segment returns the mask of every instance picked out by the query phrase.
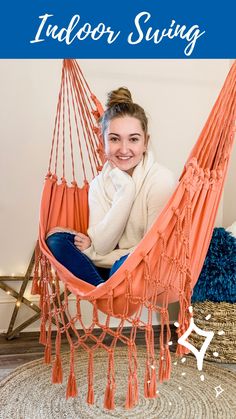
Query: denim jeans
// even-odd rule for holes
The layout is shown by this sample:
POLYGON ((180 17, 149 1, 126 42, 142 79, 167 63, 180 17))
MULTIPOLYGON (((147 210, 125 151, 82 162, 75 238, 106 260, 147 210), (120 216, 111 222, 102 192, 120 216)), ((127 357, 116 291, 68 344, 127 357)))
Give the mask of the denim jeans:
POLYGON ((126 255, 122 257, 114 263, 111 269, 99 267, 96 267, 90 259, 75 246, 74 241, 75 234, 64 232, 60 232, 50 235, 46 240, 47 246, 58 261, 76 276, 89 283, 96 286, 104 282, 118 269, 128 256, 126 255))

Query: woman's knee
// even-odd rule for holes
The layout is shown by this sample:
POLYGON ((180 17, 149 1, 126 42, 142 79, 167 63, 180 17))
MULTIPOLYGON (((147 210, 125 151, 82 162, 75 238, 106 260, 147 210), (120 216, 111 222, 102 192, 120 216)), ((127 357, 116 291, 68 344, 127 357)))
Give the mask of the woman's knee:
POLYGON ((55 233, 51 235, 46 239, 46 243, 48 247, 51 251, 53 253, 54 253, 61 249, 65 247, 65 237, 63 237, 63 234, 59 233, 55 233))
POLYGON ((53 233, 52 235, 51 235, 45 240, 48 247, 50 249, 54 247, 56 242, 54 235, 53 233))

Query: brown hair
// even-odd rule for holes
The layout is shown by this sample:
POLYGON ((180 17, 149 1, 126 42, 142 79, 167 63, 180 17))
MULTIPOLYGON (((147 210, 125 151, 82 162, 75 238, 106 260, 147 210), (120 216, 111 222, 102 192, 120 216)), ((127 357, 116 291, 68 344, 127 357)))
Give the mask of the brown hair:
POLYGON ((109 122, 113 119, 123 117, 127 115, 138 119, 140 122, 145 135, 147 135, 148 127, 148 120, 144 110, 141 106, 133 102, 131 94, 129 90, 125 87, 121 87, 108 93, 108 97, 106 105, 107 109, 106 110, 100 119, 100 123, 103 136, 107 128, 109 122))

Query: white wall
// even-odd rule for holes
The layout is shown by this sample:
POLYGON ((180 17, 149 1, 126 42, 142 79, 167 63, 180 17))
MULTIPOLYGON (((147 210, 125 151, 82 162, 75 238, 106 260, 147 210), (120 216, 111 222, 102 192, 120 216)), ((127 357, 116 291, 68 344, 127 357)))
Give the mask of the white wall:
MULTIPOLYGON (((0 135, 1 147, 0 166, 1 170, 0 191, 0 215, 1 231, 0 254, 0 275, 21 274, 26 269, 37 238, 39 205, 44 176, 46 174, 59 86, 62 60, 0 60, 0 67, 0 135)), ((230 60, 78 60, 91 89, 101 101, 105 102, 107 92, 122 85, 127 86, 133 94, 133 99, 145 108, 149 117, 152 146, 159 162, 171 168, 178 177, 189 153, 198 136, 217 97, 230 66, 230 60)), ((217 225, 230 225, 236 218, 236 208, 232 207, 232 196, 235 186, 235 170, 236 156, 234 152, 226 187, 225 201, 221 203, 217 219, 217 225)), ((0 290, 0 330, 6 330, 15 300, 0 290)), ((22 310, 20 316, 26 319, 28 314, 22 310)), ((39 325, 35 324, 27 330, 32 330, 39 325)), ((174 307, 172 318, 177 315, 174 307)), ((32 298, 28 289, 28 297, 32 298)))

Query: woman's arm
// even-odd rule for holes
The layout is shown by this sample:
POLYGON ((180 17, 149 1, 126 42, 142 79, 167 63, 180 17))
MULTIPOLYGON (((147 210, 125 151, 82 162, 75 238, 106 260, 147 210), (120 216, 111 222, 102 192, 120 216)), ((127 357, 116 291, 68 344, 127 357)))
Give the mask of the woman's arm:
POLYGON ((109 174, 115 189, 111 207, 107 212, 104 206, 98 188, 96 187, 96 183, 92 183, 90 187, 89 198, 89 209, 90 209, 88 234, 91 240, 95 252, 101 255, 105 255, 113 251, 117 245, 126 225, 135 196, 135 185, 131 176, 117 168, 114 168, 109 174))
POLYGON ((158 172, 153 179, 147 196, 147 213, 148 217, 147 224, 147 228, 146 232, 148 231, 159 215, 167 203, 172 194, 177 186, 177 182, 173 173, 169 169, 163 168, 159 174, 158 172))
POLYGON ((82 252, 86 255, 91 259, 92 259, 96 266, 100 267, 109 268, 119 259, 123 256, 131 253, 134 251, 135 247, 134 247, 127 249, 115 249, 104 256, 102 256, 99 254, 95 252, 93 245, 87 249, 82 252))

